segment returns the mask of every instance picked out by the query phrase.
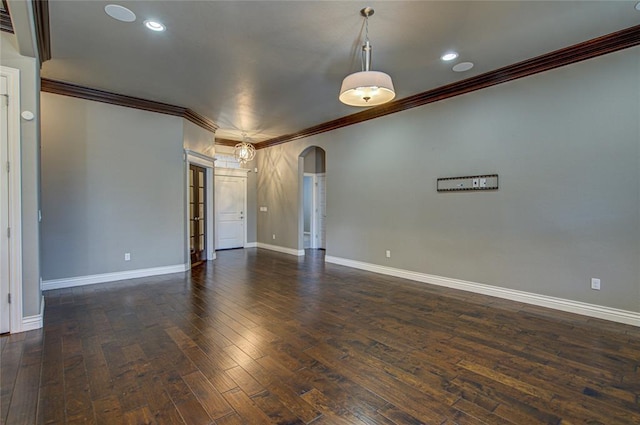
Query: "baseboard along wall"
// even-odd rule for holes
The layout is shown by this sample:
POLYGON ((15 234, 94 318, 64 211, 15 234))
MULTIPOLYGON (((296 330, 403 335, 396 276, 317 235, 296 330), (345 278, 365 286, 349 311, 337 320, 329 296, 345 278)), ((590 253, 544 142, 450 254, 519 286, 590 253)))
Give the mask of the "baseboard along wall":
POLYGON ((180 264, 176 265, 116 272, 74 277, 42 281, 42 291, 95 284, 130 279, 175 273, 184 272, 189 269, 189 264, 180 264))
POLYGON ((44 296, 42 296, 41 301, 41 306, 40 313, 36 315, 23 317, 20 331, 23 332, 39 329, 43 327, 44 314, 45 300, 44 296))
POLYGON ((611 321, 640 327, 640 313, 624 310, 532 293, 473 282, 416 272, 331 256, 325 256, 325 262, 336 264, 377 273, 406 279, 476 293, 558 310, 611 321))
POLYGON ((284 247, 257 242, 257 247, 270 250, 279 252, 296 256, 304 256, 305 254, 304 250, 299 250, 291 248, 284 247))

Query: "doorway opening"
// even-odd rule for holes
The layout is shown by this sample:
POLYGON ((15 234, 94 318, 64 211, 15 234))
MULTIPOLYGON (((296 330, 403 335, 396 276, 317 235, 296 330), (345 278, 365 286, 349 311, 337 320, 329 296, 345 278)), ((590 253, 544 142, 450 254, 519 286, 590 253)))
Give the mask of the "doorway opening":
POLYGON ((299 226, 299 244, 305 249, 326 249, 326 154, 324 150, 316 146, 311 146, 303 151, 299 157, 299 163, 301 175, 302 199, 300 211, 299 226))
POLYGON ((206 174, 206 169, 194 164, 189 164, 189 224, 190 258, 191 268, 203 263, 207 259, 206 250, 206 225, 207 221, 206 208, 207 193, 206 174))
POLYGON ((186 207, 187 228, 186 232, 187 238, 186 242, 188 265, 194 267, 206 261, 215 259, 214 240, 213 197, 214 159, 198 152, 185 150, 187 165, 186 188, 187 192, 186 207))

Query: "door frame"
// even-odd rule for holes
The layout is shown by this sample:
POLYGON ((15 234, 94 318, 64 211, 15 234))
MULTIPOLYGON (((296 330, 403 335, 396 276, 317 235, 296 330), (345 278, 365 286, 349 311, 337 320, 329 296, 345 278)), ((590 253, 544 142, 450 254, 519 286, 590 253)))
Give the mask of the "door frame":
MULTIPOLYGON (((314 179, 313 190, 314 191, 313 202, 317 203, 317 185, 317 176, 322 175, 326 175, 326 150, 319 146, 315 145, 311 145, 304 148, 298 156, 298 162, 297 179, 298 183, 297 192, 297 213, 298 221, 297 225, 298 255, 305 255, 304 240, 304 187, 304 175, 315 175, 314 179), (317 148, 323 151, 325 156, 325 171, 321 173, 304 173, 304 163, 306 154, 313 148, 317 148)), ((326 221, 325 223, 325 250, 326 248, 326 221)), ((313 246, 318 246, 318 244, 314 242, 313 246)), ((317 224, 314 219, 311 223, 317 224)), ((313 241, 316 238, 312 238, 313 241)))
POLYGON ((310 243, 310 249, 316 249, 317 247, 316 232, 317 234, 317 215, 316 211, 317 207, 317 173, 303 173, 303 177, 312 177, 311 206, 310 229, 311 238, 310 243))
POLYGON ((324 173, 315 173, 313 180, 313 199, 314 213, 312 222, 316 233, 318 234, 318 238, 313 245, 314 249, 326 249, 326 217, 325 220, 325 242, 324 247, 320 246, 321 236, 318 229, 320 228, 319 223, 321 211, 316 211, 319 207, 318 177, 325 177, 325 197, 324 201, 326 210, 326 172, 324 173))
MULTIPOLYGON (((243 243, 242 247, 246 249, 247 243, 247 218, 248 214, 247 209, 247 180, 249 169, 237 168, 231 168, 215 167, 215 176, 226 177, 235 177, 240 178, 243 183, 244 198, 243 211, 243 243)), ((217 210, 214 218, 215 224, 215 232, 218 236, 218 221, 217 210)), ((215 249, 217 249, 217 237, 215 243, 215 249)))
MULTIPOLYGON (((18 69, 0 66, 0 74, 7 78, 8 110, 7 134, 8 138, 8 160, 10 164, 10 168, 7 174, 9 187, 8 192, 9 202, 8 211, 8 223, 12 235, 9 239, 9 289, 12 300, 10 304, 10 333, 17 333, 22 331, 23 308, 22 285, 22 237, 21 176, 21 160, 20 149, 21 141, 20 98, 20 73, 18 69)), ((3 173, 7 172, 4 163, 1 168, 3 173)), ((8 229, 2 229, 4 233, 8 229)))
POLYGON ((205 238, 206 252, 206 260, 216 260, 215 247, 214 228, 214 166, 215 160, 214 158, 191 150, 185 149, 185 246, 185 260, 187 270, 191 269, 189 231, 189 165, 192 164, 205 168, 206 172, 206 234, 205 238))

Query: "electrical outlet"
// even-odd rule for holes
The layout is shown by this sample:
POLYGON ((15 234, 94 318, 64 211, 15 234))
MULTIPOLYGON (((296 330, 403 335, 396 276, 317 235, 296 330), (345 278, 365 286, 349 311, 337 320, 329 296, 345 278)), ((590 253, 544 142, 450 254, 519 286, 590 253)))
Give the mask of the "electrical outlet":
POLYGON ((125 261, 129 261, 131 260, 131 256, 130 253, 125 253, 124 255, 124 259, 125 261))
POLYGON ((276 235, 274 233, 272 236, 273 241, 274 240, 276 239, 276 235))
POLYGON ((390 250, 386 250, 386 258, 391 258, 391 252, 390 250))
POLYGON ((591 281, 591 289, 596 290, 600 290, 601 288, 601 280, 596 278, 592 278, 591 281))

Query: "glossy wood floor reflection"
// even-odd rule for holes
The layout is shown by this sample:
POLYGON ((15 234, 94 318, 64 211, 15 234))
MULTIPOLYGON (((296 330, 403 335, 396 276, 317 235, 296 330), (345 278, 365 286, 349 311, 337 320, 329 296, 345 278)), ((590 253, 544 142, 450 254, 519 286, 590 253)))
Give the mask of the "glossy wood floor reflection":
POLYGON ((425 285, 323 263, 322 252, 301 258, 260 250, 219 251, 217 260, 188 273, 46 292, 45 329, 0 339, 2 354, 2 420, 10 424, 236 424, 640 424, 640 329, 469 293, 425 285))

